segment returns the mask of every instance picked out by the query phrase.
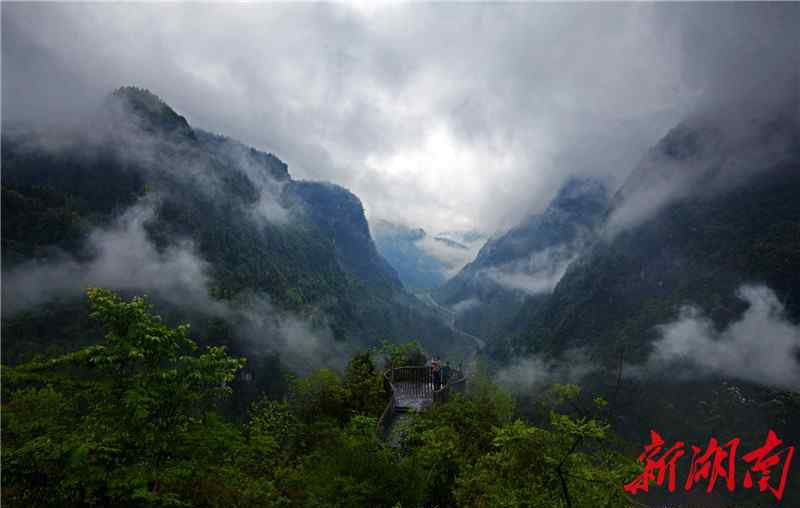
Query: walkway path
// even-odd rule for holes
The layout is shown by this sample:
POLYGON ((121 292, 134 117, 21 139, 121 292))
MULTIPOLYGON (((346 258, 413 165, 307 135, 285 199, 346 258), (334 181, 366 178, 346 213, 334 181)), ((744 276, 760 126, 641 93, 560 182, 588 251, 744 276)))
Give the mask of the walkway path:
POLYGON ((435 403, 445 402, 449 397, 451 392, 463 392, 466 386, 466 379, 463 373, 457 369, 451 369, 448 383, 435 390, 433 385, 431 368, 426 366, 400 367, 387 370, 384 375, 385 382, 390 392, 390 399, 378 423, 378 434, 392 444, 393 440, 399 443, 399 437, 392 431, 398 422, 408 420, 410 414, 421 412, 425 410, 435 403))

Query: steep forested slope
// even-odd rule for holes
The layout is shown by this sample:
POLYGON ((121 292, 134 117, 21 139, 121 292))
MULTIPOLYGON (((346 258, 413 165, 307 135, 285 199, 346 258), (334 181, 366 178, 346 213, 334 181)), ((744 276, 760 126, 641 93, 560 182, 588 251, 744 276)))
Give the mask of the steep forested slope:
POLYGON ((526 306, 520 313, 512 339, 505 346, 497 345, 499 357, 514 352, 559 352, 585 345, 602 357, 613 357, 623 346, 630 361, 645 359, 660 331, 655 327, 677 318, 682 307, 689 305, 701 310, 720 329, 742 314, 747 305, 736 294, 742 284, 763 284, 775 292, 790 319, 800 320, 800 200, 800 116, 796 97, 768 108, 747 111, 741 108, 715 115, 700 115, 678 125, 653 147, 615 196, 604 227, 603 238, 572 265, 545 303, 526 306))
POLYGON ((451 306, 458 310, 457 326, 471 333, 489 339, 501 334, 506 327, 511 325, 524 304, 533 307, 546 298, 570 263, 594 239, 595 231, 603 217, 607 207, 607 190, 595 180, 571 178, 562 188, 542 214, 532 215, 504 234, 488 241, 480 251, 476 259, 434 293, 440 303, 451 306))
MULTIPOLYGON (((788 442, 800 440, 797 391, 800 387, 800 199, 800 110, 796 97, 773 108, 736 107, 717 114, 701 114, 688 119, 667 133, 649 152, 614 197, 600 227, 598 238, 571 264, 550 295, 538 301, 527 300, 505 333, 488 345, 487 352, 508 382, 535 400, 536 379, 581 380, 581 386, 601 392, 616 402, 612 423, 625 439, 641 442, 652 428, 686 441, 705 442, 711 435, 723 442, 735 438, 755 444, 772 428, 788 442)), ((705 503, 707 499, 676 492, 674 496, 656 493, 646 501, 651 506, 705 503)), ((758 506, 762 502, 749 492, 720 495, 720 502, 738 506, 758 506)), ((796 504, 797 478, 790 478, 785 503, 796 504)))
POLYGON ((69 303, 81 297, 81 285, 108 285, 127 292, 150 291, 165 311, 192 317, 200 332, 216 334, 216 342, 227 342, 245 351, 291 351, 318 356, 311 361, 320 361, 340 344, 375 345, 383 338, 394 340, 420 339, 428 348, 441 352, 459 344, 439 321, 405 293, 395 271, 376 253, 359 198, 337 185, 292 180, 285 164, 273 155, 254 150, 231 139, 197 130, 149 91, 124 87, 110 96, 102 108, 77 127, 36 131, 5 130, 3 134, 3 329, 5 361, 41 352, 53 340, 67 348, 73 341, 91 340, 89 331, 76 325, 69 334, 56 325, 68 321, 53 314, 76 311, 69 303))

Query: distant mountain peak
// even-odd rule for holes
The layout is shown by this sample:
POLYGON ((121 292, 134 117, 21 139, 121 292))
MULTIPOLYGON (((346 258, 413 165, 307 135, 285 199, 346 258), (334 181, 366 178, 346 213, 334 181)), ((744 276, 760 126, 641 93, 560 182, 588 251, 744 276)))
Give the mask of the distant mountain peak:
POLYGON ((567 179, 542 213, 529 215, 508 231, 494 235, 481 249, 474 261, 465 266, 458 274, 433 293, 438 302, 459 310, 468 302, 466 310, 459 311, 456 323, 463 330, 482 337, 492 337, 514 321, 518 312, 529 298, 538 301, 552 290, 573 260, 591 244, 608 207, 608 191, 601 181, 591 178, 572 177, 567 179))
POLYGON ((571 211, 578 207, 582 209, 587 206, 598 206, 602 207, 606 206, 608 197, 608 191, 605 185, 600 181, 594 178, 571 176, 566 181, 561 187, 555 197, 550 203, 549 208, 561 209, 567 211, 571 211))
POLYGON ((111 113, 113 123, 126 122, 133 120, 136 126, 146 132, 196 140, 195 134, 186 119, 173 110, 167 103, 147 89, 134 86, 123 86, 111 93, 106 102, 107 111, 111 113))
POLYGON ((797 80, 764 82, 747 94, 734 100, 713 103, 714 109, 707 108, 689 116, 667 132, 646 154, 615 194, 612 203, 612 217, 609 230, 613 232, 632 227, 653 216, 666 205, 676 200, 690 197, 709 196, 730 190, 742 185, 761 171, 782 162, 795 160, 800 150, 800 93, 795 89, 797 80))

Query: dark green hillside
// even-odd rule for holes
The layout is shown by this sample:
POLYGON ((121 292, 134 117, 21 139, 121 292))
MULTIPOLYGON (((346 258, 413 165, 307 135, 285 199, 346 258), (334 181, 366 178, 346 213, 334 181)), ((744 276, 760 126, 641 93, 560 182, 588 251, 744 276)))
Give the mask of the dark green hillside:
POLYGON ((378 253, 373 242, 360 200, 354 195, 345 189, 327 182, 293 182, 288 191, 304 204, 314 224, 330 237, 335 239, 334 246, 336 257, 343 271, 365 281, 369 284, 390 292, 400 290, 402 285, 395 271, 378 253))
MULTIPOLYGON (((642 442, 651 429, 663 430, 677 440, 703 442, 713 435, 722 441, 736 437, 754 447, 771 428, 789 443, 799 440, 797 392, 736 374, 678 364, 660 365, 650 363, 654 341, 662 337, 658 326, 676 321, 688 304, 709 318, 718 332, 742 318, 749 305, 736 295, 743 285, 764 285, 776 293, 790 323, 800 323, 800 166, 800 128, 791 108, 771 120, 750 123, 734 144, 714 122, 682 123, 655 146, 613 199, 601 237, 572 263, 549 297, 536 301, 529 300, 512 320, 506 336, 489 344, 487 354, 500 368, 533 354, 540 358, 560 358, 569 366, 575 348, 584 351, 586 367, 594 369, 581 383, 613 398, 619 397, 619 407, 612 421, 625 440, 642 442), (677 189, 670 201, 648 209, 648 199, 639 202, 640 221, 614 231, 616 214, 637 191, 656 199, 670 192, 677 189), (626 366, 621 390, 616 389, 617 369, 621 354, 626 366)), ((677 495, 647 499, 651 506, 703 505, 704 499, 677 495)), ((763 499, 738 493, 725 497, 725 506, 763 506, 763 499)), ((797 477, 790 478, 785 505, 796 505, 797 477)), ((770 349, 769 326, 763 324, 763 335, 751 338, 770 349)), ((707 358, 704 367, 716 359, 707 358)))
POLYGON ((532 308, 547 299, 551 287, 526 289, 524 284, 513 285, 514 279, 531 280, 546 279, 558 271, 558 266, 566 263, 594 238, 595 230, 602 221, 608 205, 607 190, 598 182, 587 179, 570 178, 563 186, 543 213, 530 216, 506 233, 487 242, 474 260, 433 294, 442 305, 458 306, 461 301, 471 304, 460 313, 455 324, 464 330, 489 340, 502 335, 506 328, 514 325, 517 314, 525 306, 532 308), (503 283, 506 277, 511 283, 503 283))
POLYGON ((743 185, 713 193, 706 193, 678 200, 638 227, 621 232, 609 242, 599 240, 590 252, 570 267, 546 304, 523 310, 519 317, 516 337, 512 342, 514 350, 558 353, 571 348, 587 346, 602 356, 613 356, 623 345, 631 361, 644 359, 650 350, 648 343, 657 336, 654 326, 675 319, 681 306, 691 304, 701 309, 721 328, 741 314, 746 305, 736 297, 736 289, 744 283, 763 283, 777 293, 792 320, 800 320, 800 211, 800 160, 799 156, 758 173, 743 185))
MULTIPOLYGON (((4 132, 2 149, 3 183, 3 270, 5 274, 37 258, 41 263, 66 256, 85 262, 95 257, 85 240, 96 227, 106 227, 137 202, 155 209, 144 225, 148 238, 161 253, 189 239, 199 257, 207 263, 211 284, 208 290, 213 297, 233 303, 254 294, 266 296, 277 312, 291 311, 300 316, 322 316, 337 340, 366 345, 378 343, 380 337, 393 340, 420 339, 429 349, 441 351, 456 344, 450 332, 421 306, 410 308, 396 274, 376 252, 359 199, 336 185, 291 181, 286 165, 275 156, 254 150, 227 138, 192 129, 182 117, 148 91, 130 87, 115 91, 89 125, 66 132, 4 132)), ((26 331, 24 339, 8 332, 20 329, 15 316, 3 315, 4 357, 11 360, 38 341, 37 351, 44 351, 55 330, 26 331)), ((140 290, 147 291, 151 281, 142 280, 140 290)))

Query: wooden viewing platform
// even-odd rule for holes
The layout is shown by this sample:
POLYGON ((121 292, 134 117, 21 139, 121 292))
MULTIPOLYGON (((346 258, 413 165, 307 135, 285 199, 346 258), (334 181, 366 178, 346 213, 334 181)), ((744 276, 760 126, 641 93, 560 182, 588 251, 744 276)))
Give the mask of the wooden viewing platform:
POLYGON ((466 378, 461 370, 451 368, 448 382, 443 384, 438 390, 434 390, 432 370, 430 366, 414 366, 410 367, 400 367, 389 369, 384 373, 384 383, 390 393, 390 398, 384 411, 378 422, 377 430, 379 435, 385 439, 399 415, 409 412, 418 412, 423 411, 433 404, 447 401, 451 392, 463 392, 466 387, 466 378))

